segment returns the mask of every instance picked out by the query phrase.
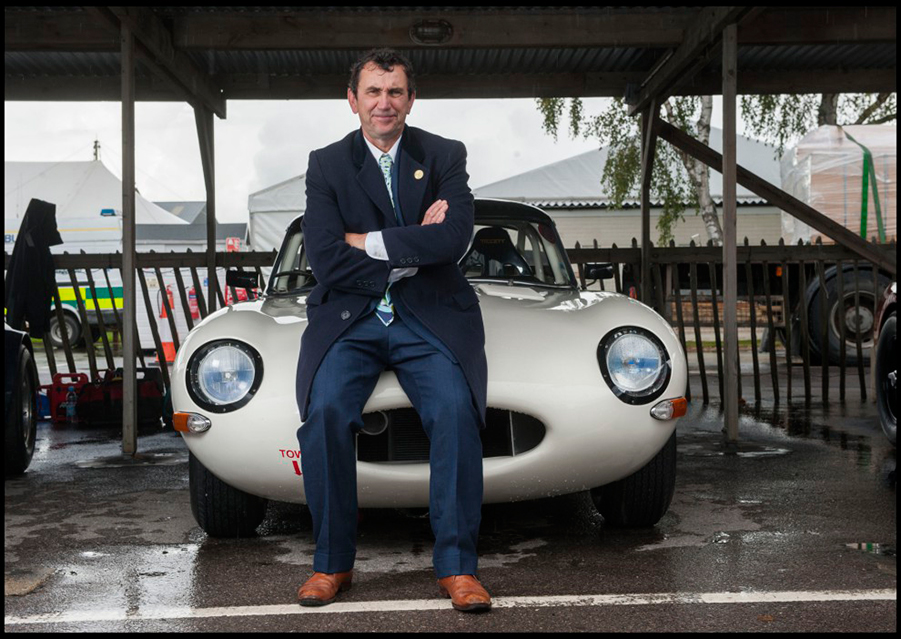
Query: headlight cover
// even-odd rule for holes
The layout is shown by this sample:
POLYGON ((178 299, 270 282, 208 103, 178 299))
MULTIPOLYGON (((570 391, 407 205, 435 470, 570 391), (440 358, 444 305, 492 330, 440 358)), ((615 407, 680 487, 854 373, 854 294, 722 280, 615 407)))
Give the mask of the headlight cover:
POLYGON ((598 347, 597 356, 603 377, 619 399, 629 404, 637 405, 649 403, 662 395, 669 381, 671 373, 671 359, 659 339, 652 333, 643 328, 627 326, 618 328, 605 335, 598 347))
POLYGON ((250 346, 237 340, 218 340, 205 345, 192 354, 188 364, 187 388, 192 399, 201 407, 212 412, 223 413, 242 407, 250 401, 261 383, 263 371, 262 359, 257 351, 250 346))

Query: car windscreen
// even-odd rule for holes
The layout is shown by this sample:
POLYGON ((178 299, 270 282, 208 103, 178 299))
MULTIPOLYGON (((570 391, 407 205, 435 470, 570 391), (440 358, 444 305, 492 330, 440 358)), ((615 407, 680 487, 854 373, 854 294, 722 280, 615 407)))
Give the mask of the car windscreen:
POLYGON ((291 226, 286 235, 270 276, 268 295, 282 295, 295 293, 312 287, 316 282, 308 263, 303 240, 303 233, 299 223, 291 226))
POLYGON ((496 279, 518 283, 558 286, 575 286, 574 277, 558 235, 552 226, 539 221, 501 219, 496 220, 480 220, 475 224, 473 240, 470 249, 460 262, 460 268, 467 279, 496 279))
MULTIPOLYGON (((550 225, 539 221, 506 219, 476 221, 471 247, 459 263, 463 274, 469 279, 497 279, 509 282, 537 285, 572 287, 576 285, 572 271, 556 230, 550 225)), ((316 282, 309 265, 304 247, 302 230, 299 223, 290 227, 278 255, 269 282, 268 295, 293 294, 312 287, 316 282)))

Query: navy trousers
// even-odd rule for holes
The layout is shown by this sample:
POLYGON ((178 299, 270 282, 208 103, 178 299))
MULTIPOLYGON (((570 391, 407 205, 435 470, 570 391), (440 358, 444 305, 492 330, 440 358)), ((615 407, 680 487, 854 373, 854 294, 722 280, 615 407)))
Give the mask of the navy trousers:
POLYGON ((317 371, 311 389, 308 419, 298 430, 305 493, 312 516, 315 544, 314 571, 327 573, 342 572, 352 569, 356 553, 357 497, 355 435, 363 426, 361 413, 382 371, 390 366, 419 415, 430 442, 430 521, 436 540, 432 561, 437 577, 477 573, 477 543, 483 491, 482 454, 478 414, 461 367, 433 345, 422 339, 406 325, 398 314, 387 328, 372 312, 361 317, 330 348, 317 371))

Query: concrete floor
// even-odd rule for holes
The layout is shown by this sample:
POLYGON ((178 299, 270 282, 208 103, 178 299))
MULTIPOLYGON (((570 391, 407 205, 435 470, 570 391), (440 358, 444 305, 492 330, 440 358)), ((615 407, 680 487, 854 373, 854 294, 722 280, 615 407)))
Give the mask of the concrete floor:
POLYGON ((696 401, 678 426, 678 488, 669 511, 654 529, 625 531, 607 526, 585 493, 524 503, 484 506, 480 541, 480 576, 496 601, 488 615, 463 615, 438 596, 430 564, 432 536, 422 512, 375 510, 362 511, 354 587, 329 607, 310 609, 295 604, 296 590, 311 572, 313 550, 310 517, 303 507, 272 503, 256 538, 237 540, 211 539, 196 526, 189 505, 186 449, 176 434, 155 428, 141 431, 137 458, 122 458, 118 431, 40 426, 35 457, 26 475, 5 483, 5 631, 583 631, 896 631, 896 453, 876 428, 874 405, 864 402, 779 406, 766 399, 743 406, 740 444, 723 444, 721 412, 696 401))

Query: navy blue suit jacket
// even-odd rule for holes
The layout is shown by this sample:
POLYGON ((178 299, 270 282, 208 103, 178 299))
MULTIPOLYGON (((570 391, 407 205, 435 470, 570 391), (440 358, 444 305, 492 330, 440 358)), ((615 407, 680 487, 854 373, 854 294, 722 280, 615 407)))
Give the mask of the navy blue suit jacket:
POLYGON ((340 335, 384 294, 391 269, 416 266, 419 270, 414 276, 401 279, 391 286, 392 299, 412 314, 453 353, 462 368, 484 425, 486 412, 487 366, 484 350, 484 330, 477 296, 457 266, 472 237, 474 216, 473 199, 467 182, 465 146, 461 142, 450 140, 407 126, 403 135, 397 165, 399 205, 406 226, 398 226, 381 169, 366 145, 360 129, 337 142, 311 153, 306 178, 306 209, 302 224, 308 261, 318 282, 307 298, 308 325, 302 336, 297 379, 297 400, 302 420, 307 420, 310 386, 323 357, 340 335), (365 233, 381 230, 390 261, 376 260, 345 242, 345 233, 365 233), (449 202, 444 223, 420 226, 427 208, 439 198, 449 202))

